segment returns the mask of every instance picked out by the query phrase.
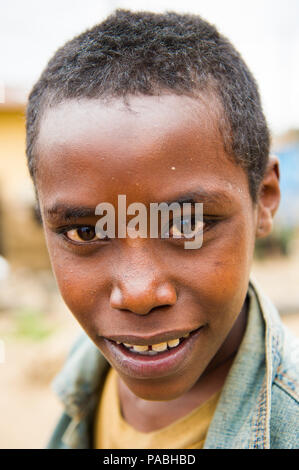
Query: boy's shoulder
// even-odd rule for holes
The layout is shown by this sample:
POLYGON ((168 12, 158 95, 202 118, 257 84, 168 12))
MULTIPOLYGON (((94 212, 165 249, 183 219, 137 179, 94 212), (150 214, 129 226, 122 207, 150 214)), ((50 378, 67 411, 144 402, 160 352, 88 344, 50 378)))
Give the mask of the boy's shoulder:
POLYGON ((271 390, 271 395, 268 397, 271 411, 270 418, 270 434, 271 448, 297 448, 299 445, 299 344, 299 338, 294 335, 283 323, 281 318, 276 309, 263 292, 262 293, 255 282, 255 290, 258 296, 264 318, 267 324, 266 333, 266 351, 269 350, 266 358, 267 366, 269 370, 269 376, 272 377, 271 390))
POLYGON ((283 347, 283 353, 281 357, 281 361, 277 369, 276 374, 274 380, 274 385, 284 391, 293 400, 299 405, 299 340, 287 327, 283 325, 283 331, 284 335, 282 349, 283 347))
POLYGON ((250 283, 256 294, 261 312, 264 318, 266 326, 265 337, 266 359, 268 367, 272 369, 272 383, 288 394, 298 403, 299 399, 299 338, 284 324, 280 315, 272 302, 259 286, 256 280, 253 278, 250 283))

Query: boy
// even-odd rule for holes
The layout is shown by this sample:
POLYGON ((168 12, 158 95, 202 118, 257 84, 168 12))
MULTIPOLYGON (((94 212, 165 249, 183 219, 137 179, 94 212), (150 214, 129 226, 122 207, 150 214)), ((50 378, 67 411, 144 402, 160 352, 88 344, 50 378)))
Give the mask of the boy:
POLYGON ((228 41, 200 17, 170 13, 165 14, 135 13, 120 10, 103 22, 69 42, 56 53, 31 92, 27 114, 27 153, 30 172, 34 182, 52 265, 63 298, 85 332, 72 349, 63 370, 53 384, 66 407, 48 445, 53 448, 293 448, 298 446, 298 343, 283 326, 275 309, 249 278, 255 239, 269 234, 279 201, 279 173, 277 160, 269 157, 269 136, 255 81, 241 58, 228 41), (126 229, 114 237, 100 236, 95 228, 99 218, 95 207, 104 202, 115 209, 117 224, 123 230, 118 202, 120 195, 125 196, 127 205, 139 202, 147 208, 153 203, 203 204, 203 220, 192 224, 192 233, 204 233, 201 249, 189 250, 184 247, 183 219, 170 220, 168 238, 132 237, 126 229))

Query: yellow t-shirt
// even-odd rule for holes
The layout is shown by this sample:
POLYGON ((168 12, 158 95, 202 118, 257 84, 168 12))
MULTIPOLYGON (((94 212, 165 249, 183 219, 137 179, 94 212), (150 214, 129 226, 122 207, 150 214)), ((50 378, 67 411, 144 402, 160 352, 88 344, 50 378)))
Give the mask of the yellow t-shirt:
POLYGON ((121 414, 117 384, 117 373, 112 367, 108 373, 100 401, 96 412, 94 434, 94 448, 99 449, 199 449, 203 447, 208 428, 214 413, 221 391, 217 392, 206 402, 193 410, 185 416, 165 427, 151 432, 142 432, 135 429, 125 421, 121 414))

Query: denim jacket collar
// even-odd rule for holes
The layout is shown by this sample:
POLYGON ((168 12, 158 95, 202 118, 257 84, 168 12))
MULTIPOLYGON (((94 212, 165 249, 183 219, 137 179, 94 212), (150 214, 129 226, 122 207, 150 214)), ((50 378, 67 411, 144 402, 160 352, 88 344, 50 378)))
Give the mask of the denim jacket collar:
POLYGON ((205 443, 205 448, 245 448, 249 449, 258 448, 270 448, 270 420, 272 383, 281 359, 280 349, 282 344, 282 331, 277 311, 267 298, 259 292, 257 286, 251 282, 249 287, 250 299, 250 309, 246 331, 238 352, 224 385, 205 443))
MULTIPOLYGON (((282 337, 283 333, 277 311, 268 299, 258 289, 255 282, 251 281, 249 286, 250 302, 248 321, 245 334, 236 357, 226 380, 213 418, 209 428, 204 448, 270 448, 270 428, 271 388, 281 357, 282 337)), ((66 414, 71 417, 71 421, 63 436, 63 441, 66 446, 83 448, 89 446, 86 421, 94 412, 109 364, 97 348, 87 336, 83 335, 80 340, 71 351, 65 365, 53 382, 53 388, 63 402, 66 414)))

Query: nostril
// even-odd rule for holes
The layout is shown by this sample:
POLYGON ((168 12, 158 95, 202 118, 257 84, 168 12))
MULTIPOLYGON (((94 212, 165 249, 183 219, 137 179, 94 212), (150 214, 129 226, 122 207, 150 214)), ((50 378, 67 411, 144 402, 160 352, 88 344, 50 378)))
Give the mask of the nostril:
POLYGON ((170 308, 172 306, 170 305, 164 304, 166 305, 161 305, 153 307, 151 310, 151 312, 154 312, 160 310, 158 311, 165 310, 166 310, 170 308))
POLYGON ((130 308, 119 305, 113 304, 113 308, 120 310, 125 313, 133 313, 137 315, 147 315, 154 312, 158 311, 165 310, 171 307, 171 305, 159 305, 151 307, 149 307, 147 303, 147 305, 140 305, 140 304, 133 306, 132 304, 130 308))
POLYGON ((159 305, 149 308, 147 306, 142 309, 135 309, 135 311, 131 310, 129 311, 139 315, 146 315, 154 312, 159 310, 160 311, 166 309, 167 309, 172 306, 170 305, 159 305))

